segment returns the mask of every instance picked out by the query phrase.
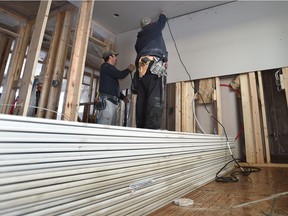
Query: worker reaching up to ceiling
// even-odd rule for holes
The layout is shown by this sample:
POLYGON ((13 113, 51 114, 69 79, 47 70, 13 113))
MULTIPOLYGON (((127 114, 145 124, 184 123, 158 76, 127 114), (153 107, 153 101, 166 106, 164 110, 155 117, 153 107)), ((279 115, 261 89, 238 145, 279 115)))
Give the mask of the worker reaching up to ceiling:
POLYGON ((165 99, 166 73, 168 57, 165 43, 162 35, 162 31, 164 28, 168 19, 164 13, 161 13, 158 20, 154 22, 149 18, 145 17, 141 19, 140 24, 142 29, 138 33, 135 48, 137 55, 135 63, 136 69, 133 80, 132 90, 133 92, 133 86, 137 88, 136 115, 136 124, 138 128, 160 129, 162 120, 162 116, 165 99))

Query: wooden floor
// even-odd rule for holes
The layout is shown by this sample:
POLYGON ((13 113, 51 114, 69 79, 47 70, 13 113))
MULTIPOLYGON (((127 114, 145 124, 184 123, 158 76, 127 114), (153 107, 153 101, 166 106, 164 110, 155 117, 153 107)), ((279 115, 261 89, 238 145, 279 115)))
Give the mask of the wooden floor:
POLYGON ((288 168, 261 168, 262 171, 251 173, 249 177, 239 176, 240 181, 236 183, 218 183, 214 181, 183 197, 184 198, 188 198, 193 200, 195 204, 185 207, 181 207, 172 203, 171 203, 149 215, 152 216, 193 216, 200 215, 210 216, 234 215, 240 216, 244 215, 259 216, 288 216, 288 168))

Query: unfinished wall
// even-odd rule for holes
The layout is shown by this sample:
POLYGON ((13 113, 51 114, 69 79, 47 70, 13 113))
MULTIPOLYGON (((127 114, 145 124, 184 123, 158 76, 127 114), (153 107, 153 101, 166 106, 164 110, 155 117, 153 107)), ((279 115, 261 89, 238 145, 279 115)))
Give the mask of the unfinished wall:
MULTIPOLYGON (((233 74, 266 69, 283 67, 288 65, 288 28, 287 24, 288 20, 288 2, 248 2, 235 2, 169 20, 169 23, 183 61, 192 77, 192 80, 210 77, 233 74)), ((167 25, 163 32, 169 54, 168 83, 187 80, 189 79, 180 62, 167 25)), ((136 52, 135 54, 134 46, 139 29, 117 35, 117 48, 120 53, 118 66, 124 67, 135 60, 136 52)))

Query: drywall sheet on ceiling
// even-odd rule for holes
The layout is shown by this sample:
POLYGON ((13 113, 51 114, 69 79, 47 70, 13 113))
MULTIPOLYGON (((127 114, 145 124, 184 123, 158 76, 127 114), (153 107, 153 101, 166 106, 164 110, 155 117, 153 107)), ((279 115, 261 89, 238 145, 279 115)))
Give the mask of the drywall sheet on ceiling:
MULTIPOLYGON (((169 24, 183 62, 185 65, 193 80, 196 79, 240 73, 252 71, 283 67, 288 65, 288 15, 287 11, 288 7, 288 2, 244 2, 235 2, 191 14, 169 20, 169 24)), ((163 34, 169 54, 168 83, 189 80, 189 77, 185 71, 180 61, 170 33, 166 24, 163 34)), ((125 67, 135 60, 136 52, 135 54, 134 46, 139 29, 117 35, 117 47, 120 52, 119 67, 125 67)))

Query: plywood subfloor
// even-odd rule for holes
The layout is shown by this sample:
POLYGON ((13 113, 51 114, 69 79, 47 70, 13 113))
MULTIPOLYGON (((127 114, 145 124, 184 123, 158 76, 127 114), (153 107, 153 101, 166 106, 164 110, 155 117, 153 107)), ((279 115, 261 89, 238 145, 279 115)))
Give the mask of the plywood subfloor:
POLYGON ((237 216, 241 215, 250 216, 284 216, 288 215, 288 168, 261 168, 261 171, 253 173, 248 177, 243 176, 239 176, 240 181, 236 183, 218 183, 214 181, 198 189, 183 197, 191 199, 195 202, 193 205, 185 207, 180 207, 172 203, 158 210, 149 216, 204 216, 233 215, 237 216))

